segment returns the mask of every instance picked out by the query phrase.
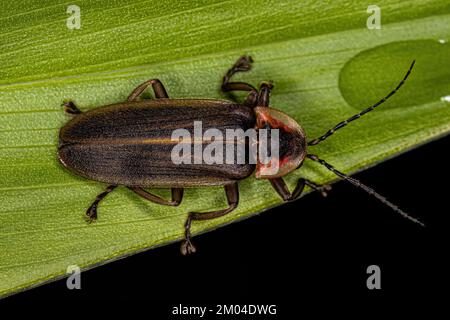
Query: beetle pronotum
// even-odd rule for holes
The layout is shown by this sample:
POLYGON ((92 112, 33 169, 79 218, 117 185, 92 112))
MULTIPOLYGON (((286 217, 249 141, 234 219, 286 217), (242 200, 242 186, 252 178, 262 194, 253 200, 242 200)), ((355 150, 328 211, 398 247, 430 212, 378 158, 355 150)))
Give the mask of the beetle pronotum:
POLYGON ((97 218, 97 206, 102 199, 119 185, 125 186, 147 200, 163 205, 176 206, 182 202, 183 188, 220 185, 224 187, 228 203, 228 208, 206 212, 189 212, 185 224, 185 238, 181 245, 181 253, 186 254, 196 251, 191 241, 191 221, 217 218, 229 213, 237 207, 239 200, 238 181, 247 178, 255 171, 256 178, 269 180, 272 186, 285 202, 298 199, 306 185, 325 196, 330 186, 317 184, 301 177, 291 193, 282 177, 296 169, 300 168, 306 158, 321 164, 341 178, 369 193, 401 215, 422 225, 420 221, 410 216, 385 198, 357 180, 339 171, 327 162, 307 152, 307 147, 315 146, 349 123, 371 111, 395 94, 409 76, 414 65, 414 60, 401 82, 387 96, 368 108, 336 125, 321 136, 308 142, 304 131, 298 123, 287 115, 269 106, 269 99, 272 83, 263 82, 258 89, 247 83, 230 81, 235 73, 250 71, 252 58, 244 55, 225 74, 221 87, 223 92, 238 91, 248 91, 248 96, 243 103, 212 99, 170 99, 162 83, 156 79, 148 80, 140 85, 131 93, 126 102, 101 107, 82 113, 73 102, 64 102, 65 111, 76 116, 60 129, 58 156, 64 166, 79 175, 109 184, 105 191, 98 195, 86 212, 87 220, 92 221, 97 218), (258 162, 254 164, 174 164, 169 156, 174 145, 171 141, 171 133, 178 128, 193 130, 194 121, 202 121, 203 131, 212 128, 223 130, 232 128, 245 130, 251 128, 260 129, 265 128, 278 129, 280 138, 279 169, 276 174, 265 174, 265 164, 258 162), (171 188, 172 200, 166 200, 145 190, 148 187, 171 188), (151 85, 156 99, 140 100, 141 95, 151 85))

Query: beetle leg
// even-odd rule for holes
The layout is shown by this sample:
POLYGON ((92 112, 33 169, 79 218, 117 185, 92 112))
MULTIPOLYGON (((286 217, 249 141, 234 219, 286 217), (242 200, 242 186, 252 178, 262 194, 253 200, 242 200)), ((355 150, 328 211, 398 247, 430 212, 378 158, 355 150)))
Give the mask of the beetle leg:
POLYGON ((269 105, 269 100, 271 89, 273 88, 273 84, 269 81, 270 82, 263 82, 260 86, 260 90, 258 94, 257 102, 257 106, 266 107, 270 106, 269 105))
POLYGON ((251 64, 253 61, 250 56, 241 56, 236 62, 227 72, 223 79, 221 88, 223 92, 236 91, 252 91, 257 92, 256 88, 250 84, 242 82, 230 82, 233 75, 238 72, 245 72, 251 70, 251 64))
POLYGON ((127 99, 127 101, 137 101, 145 90, 151 85, 153 88, 154 93, 156 98, 168 98, 168 95, 162 83, 157 79, 152 79, 147 81, 146 81, 134 89, 127 99))
POLYGON ((215 211, 203 212, 190 212, 187 219, 185 223, 185 239, 182 243, 180 249, 182 254, 185 255, 196 252, 195 246, 191 242, 191 233, 190 229, 192 220, 207 220, 217 218, 227 214, 234 210, 237 206, 239 201, 239 197, 238 184, 234 182, 233 184, 224 186, 225 190, 229 207, 225 209, 215 211))
POLYGON ((300 178, 297 183, 296 187, 292 193, 288 189, 286 184, 282 178, 276 178, 272 179, 269 179, 272 185, 272 186, 281 197, 285 201, 291 201, 299 198, 302 193, 305 186, 306 185, 316 191, 320 192, 322 196, 327 197, 327 191, 331 190, 331 186, 326 184, 324 185, 319 185, 306 179, 300 178))
POLYGON ((118 186, 116 185, 111 185, 106 188, 106 190, 98 195, 95 200, 91 205, 86 212, 86 217, 88 221, 88 222, 92 222, 97 219, 97 207, 100 201, 104 198, 112 191, 118 186))
POLYGON ((73 101, 65 101, 60 105, 64 107, 64 111, 69 114, 75 115, 76 114, 81 114, 82 112, 76 105, 73 101))
POLYGON ((172 200, 170 201, 164 199, 160 197, 150 193, 140 187, 131 187, 130 185, 129 189, 135 192, 135 193, 148 200, 158 204, 172 206, 177 206, 181 203, 183 196, 183 189, 181 188, 172 188, 171 190, 172 196, 172 200))

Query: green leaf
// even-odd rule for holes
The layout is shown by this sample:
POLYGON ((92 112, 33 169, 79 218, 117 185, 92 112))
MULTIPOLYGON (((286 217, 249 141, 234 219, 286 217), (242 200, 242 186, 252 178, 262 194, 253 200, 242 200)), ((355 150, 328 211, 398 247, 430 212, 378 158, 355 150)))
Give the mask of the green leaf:
MULTIPOLYGON (((367 30, 367 2, 350 0, 313 2, 289 1, 148 1, 132 2, 117 0, 106 6, 104 1, 76 1, 81 9, 81 30, 69 30, 66 26, 67 2, 48 0, 44 1, 16 1, 4 4, 0 14, 0 201, 0 297, 65 275, 69 264, 87 268, 139 251, 182 239, 185 216, 190 210, 207 210, 225 207, 223 188, 188 189, 181 207, 169 208, 152 204, 122 187, 108 196, 99 208, 99 222, 89 225, 82 219, 85 210, 105 186, 73 175, 59 164, 56 157, 59 128, 69 119, 59 106, 64 99, 74 99, 83 110, 124 100, 135 86, 147 79, 160 78, 171 97, 224 98, 219 89, 222 75, 240 55, 251 54, 255 59, 254 71, 237 76, 256 85, 263 80, 273 80, 275 85, 270 104, 287 113, 301 123, 310 138, 316 137, 338 122, 375 102, 391 90, 403 76, 412 60, 416 59, 416 65, 409 80, 393 98, 373 112, 350 125, 311 150, 343 171, 353 172, 448 133, 450 129, 450 105, 443 97, 450 96, 450 4, 448 0, 376 1, 381 10, 382 30, 367 30)), ((255 214, 282 202, 267 182, 250 178, 240 183, 241 201, 236 211, 219 219, 194 223, 193 232, 199 233, 255 214)), ((316 164, 306 161, 302 168, 285 178, 291 189, 300 176, 320 183, 332 181, 336 177, 316 164)), ((167 190, 157 190, 160 195, 168 196, 167 190)))

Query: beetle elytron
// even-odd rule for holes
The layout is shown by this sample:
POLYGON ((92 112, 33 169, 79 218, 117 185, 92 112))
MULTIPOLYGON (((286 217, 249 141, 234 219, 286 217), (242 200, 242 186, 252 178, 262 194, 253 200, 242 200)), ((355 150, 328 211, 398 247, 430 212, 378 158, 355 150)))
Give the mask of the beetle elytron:
POLYGON ((219 185, 224 186, 229 208, 207 212, 190 212, 185 223, 185 238, 181 246, 181 253, 186 254, 196 251, 191 241, 190 227, 193 220, 206 220, 222 216, 234 210, 239 203, 238 181, 246 178, 256 171, 254 177, 267 179, 285 202, 298 199, 306 185, 325 196, 330 187, 301 178, 292 193, 287 187, 282 177, 300 167, 306 158, 318 162, 340 177, 371 194, 400 214, 414 222, 421 223, 407 214, 370 188, 337 170, 328 163, 313 154, 307 153, 307 147, 316 145, 330 136, 337 130, 372 110, 393 95, 403 84, 411 72, 414 62, 396 88, 384 98, 372 106, 338 124, 321 136, 308 142, 304 131, 298 123, 287 115, 269 106, 269 98, 272 84, 264 81, 258 89, 247 83, 230 81, 234 74, 251 70, 252 57, 242 56, 223 77, 222 91, 249 91, 248 97, 242 103, 211 99, 170 99, 162 83, 156 79, 146 81, 133 90, 126 102, 101 107, 82 113, 72 101, 63 103, 66 112, 75 115, 60 131, 58 156, 63 165, 75 173, 84 177, 109 184, 105 191, 99 194, 85 214, 90 221, 97 219, 97 206, 102 199, 119 185, 125 186, 147 200, 163 205, 176 206, 182 202, 183 188, 219 185), (215 128, 220 130, 231 129, 266 128, 279 129, 280 143, 279 159, 280 167, 276 174, 266 175, 264 164, 174 164, 170 157, 172 147, 171 134, 175 129, 182 128, 192 131, 193 121, 202 121, 203 129, 215 128), (149 187, 171 188, 172 200, 166 200, 145 190, 149 187), (151 85, 156 99, 140 100, 141 95, 151 85))

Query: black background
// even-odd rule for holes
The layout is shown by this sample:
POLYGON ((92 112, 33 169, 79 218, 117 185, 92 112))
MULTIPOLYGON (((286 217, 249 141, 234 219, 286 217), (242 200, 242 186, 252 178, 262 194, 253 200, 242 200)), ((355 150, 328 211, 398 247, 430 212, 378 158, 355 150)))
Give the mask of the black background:
POLYGON ((450 136, 422 146, 354 176, 375 189, 425 223, 427 227, 423 228, 401 217, 363 192, 342 181, 335 184, 326 199, 314 192, 293 203, 289 203, 249 219, 194 238, 199 253, 188 257, 180 256, 178 243, 141 253, 82 273, 82 289, 69 291, 65 279, 44 285, 3 299, 0 305, 36 302, 40 303, 69 301, 95 305, 101 300, 118 299, 145 305, 149 316, 156 314, 168 315, 172 306, 184 303, 199 305, 222 303, 262 303, 277 304, 279 316, 298 311, 298 307, 306 307, 310 301, 320 301, 323 308, 331 301, 345 301, 352 306, 357 299, 371 303, 385 298, 397 303, 401 297, 411 298, 442 297, 448 289, 449 265, 445 260, 449 254, 446 223, 448 214, 450 146, 450 136), (381 268, 381 290, 368 290, 366 286, 366 268, 373 263, 381 268))

